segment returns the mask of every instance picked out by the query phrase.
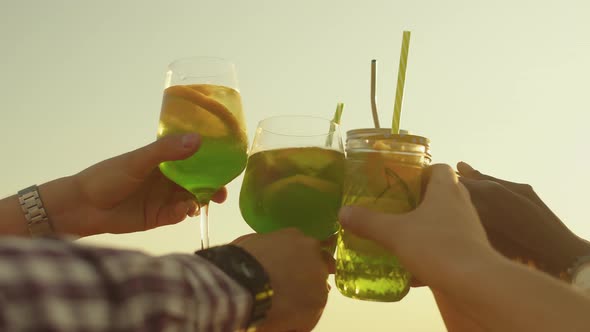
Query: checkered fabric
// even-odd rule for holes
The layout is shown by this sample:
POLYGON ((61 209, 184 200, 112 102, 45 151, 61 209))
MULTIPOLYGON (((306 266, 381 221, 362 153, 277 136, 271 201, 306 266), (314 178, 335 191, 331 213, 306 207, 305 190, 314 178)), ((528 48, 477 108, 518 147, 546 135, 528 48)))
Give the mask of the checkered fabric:
POLYGON ((211 263, 195 255, 176 254, 157 257, 150 256, 140 252, 87 246, 60 239, 29 239, 10 237, 0 237, 0 331, 83 331, 87 332, 104 331, 114 332, 143 331, 237 331, 244 325, 249 315, 252 299, 248 292, 211 263))

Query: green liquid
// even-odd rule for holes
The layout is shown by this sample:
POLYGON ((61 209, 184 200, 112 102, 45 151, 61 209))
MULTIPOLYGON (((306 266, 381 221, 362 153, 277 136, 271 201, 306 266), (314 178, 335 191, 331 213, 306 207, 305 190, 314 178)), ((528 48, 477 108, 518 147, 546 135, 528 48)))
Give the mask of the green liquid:
POLYGON ((411 275, 403 269, 398 262, 397 258, 370 241, 361 239, 342 230, 337 243, 336 280, 336 286, 343 295, 357 299, 385 302, 393 302, 401 300, 408 292, 411 275))
POLYGON ((166 162, 160 164, 160 169, 165 176, 189 191, 194 194, 198 201, 203 204, 208 203, 212 195, 216 192, 223 186, 232 180, 244 170, 247 159, 246 147, 237 145, 232 142, 202 137, 202 143, 198 152, 186 160, 166 162))
MULTIPOLYGON (((376 211, 388 213, 403 213, 413 210, 419 200, 421 185, 422 167, 415 164, 401 162, 395 154, 386 152, 363 152, 349 153, 347 157, 343 204, 359 206, 376 211)), ((372 301, 393 302, 401 300, 409 291, 411 276, 400 264, 397 258, 391 254, 385 249, 371 241, 365 240, 340 230, 337 246, 336 273, 335 279, 337 287, 342 294, 352 298, 372 301)))
POLYGON ((307 235, 324 241, 338 231, 337 214, 341 205, 342 189, 342 184, 344 173, 344 154, 338 151, 312 147, 269 150, 255 153, 249 158, 240 195, 240 208, 242 215, 246 221, 256 232, 265 233, 289 227, 297 228, 307 235))
POLYGON ((184 160, 164 162, 160 164, 160 170, 169 179, 194 194, 200 204, 208 204, 213 194, 236 177, 244 170, 247 160, 247 139, 245 131, 240 94, 235 90, 227 87, 204 84, 174 86, 167 88, 164 93, 158 133, 158 138, 168 135, 197 132, 201 135, 201 145, 198 151, 192 156, 184 160))

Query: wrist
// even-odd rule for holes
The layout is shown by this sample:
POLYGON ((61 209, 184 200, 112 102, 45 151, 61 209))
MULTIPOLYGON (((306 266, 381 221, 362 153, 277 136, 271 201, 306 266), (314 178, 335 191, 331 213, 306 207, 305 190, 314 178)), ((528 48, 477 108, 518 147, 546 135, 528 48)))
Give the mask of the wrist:
POLYGON ((80 197, 77 192, 75 180, 72 176, 60 178, 43 184, 38 189, 41 197, 47 214, 51 222, 53 229, 56 234, 71 235, 79 237, 89 235, 84 229, 85 221, 83 214, 79 211, 81 210, 80 197))
POLYGON ((576 244, 568 255, 569 256, 564 257, 560 270, 559 278, 566 282, 580 286, 582 283, 585 290, 590 290, 590 243, 580 238, 576 238, 576 244))
POLYGON ((226 274, 248 291, 252 296, 252 303, 250 316, 246 325, 246 330, 259 324, 266 316, 267 311, 270 309, 273 293, 269 278, 266 272, 254 256, 241 247, 234 245, 225 245, 198 251, 194 253, 209 261, 215 265, 226 274))
POLYGON ((548 271, 554 276, 563 280, 568 280, 569 278, 567 274, 569 268, 581 257, 585 256, 590 255, 590 243, 572 234, 573 238, 569 241, 568 240, 567 246, 563 249, 561 253, 555 260, 552 264, 552 271, 548 271))

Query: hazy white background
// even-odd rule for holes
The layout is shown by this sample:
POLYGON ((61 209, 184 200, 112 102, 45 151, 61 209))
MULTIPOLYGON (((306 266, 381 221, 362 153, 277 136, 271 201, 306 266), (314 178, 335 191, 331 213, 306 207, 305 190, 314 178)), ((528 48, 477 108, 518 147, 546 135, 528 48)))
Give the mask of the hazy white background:
MULTIPOLYGON (((501 0, 493 1, 262 1, 258 0, 128 1, 0 0, 0 159, 0 195, 7 196, 28 185, 71 174, 94 163, 153 141, 155 136, 166 64, 175 58, 193 55, 218 55, 236 60, 249 132, 253 133, 257 122, 266 116, 292 113, 331 116, 337 101, 344 101, 343 130, 371 126, 369 95, 370 59, 379 59, 378 101, 382 122, 390 124, 402 30, 412 30, 402 127, 432 138, 435 162, 453 163, 464 159, 476 167, 499 177, 530 183, 554 210, 579 236, 590 238, 586 188, 590 185, 587 131, 590 108, 590 3, 584 0, 536 1, 501 0)), ((354 301, 343 297, 334 289, 318 331, 441 331, 445 330, 428 289, 413 290, 400 304, 380 304, 354 301)), ((99 236, 82 241, 141 250, 151 253, 190 252, 197 247, 197 224, 189 222, 140 234, 99 236)), ((229 185, 230 195, 226 205, 211 207, 211 236, 218 245, 250 231, 239 215, 238 202, 241 177, 229 185)))

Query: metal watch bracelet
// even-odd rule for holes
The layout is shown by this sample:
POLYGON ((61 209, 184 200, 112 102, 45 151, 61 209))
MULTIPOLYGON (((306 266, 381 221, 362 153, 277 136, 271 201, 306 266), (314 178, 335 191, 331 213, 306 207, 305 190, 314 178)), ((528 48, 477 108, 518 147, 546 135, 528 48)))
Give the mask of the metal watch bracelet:
POLYGON ((18 192, 18 199, 27 222, 27 227, 32 238, 41 237, 53 234, 53 230, 50 222, 44 207, 36 185, 33 185, 18 192))

